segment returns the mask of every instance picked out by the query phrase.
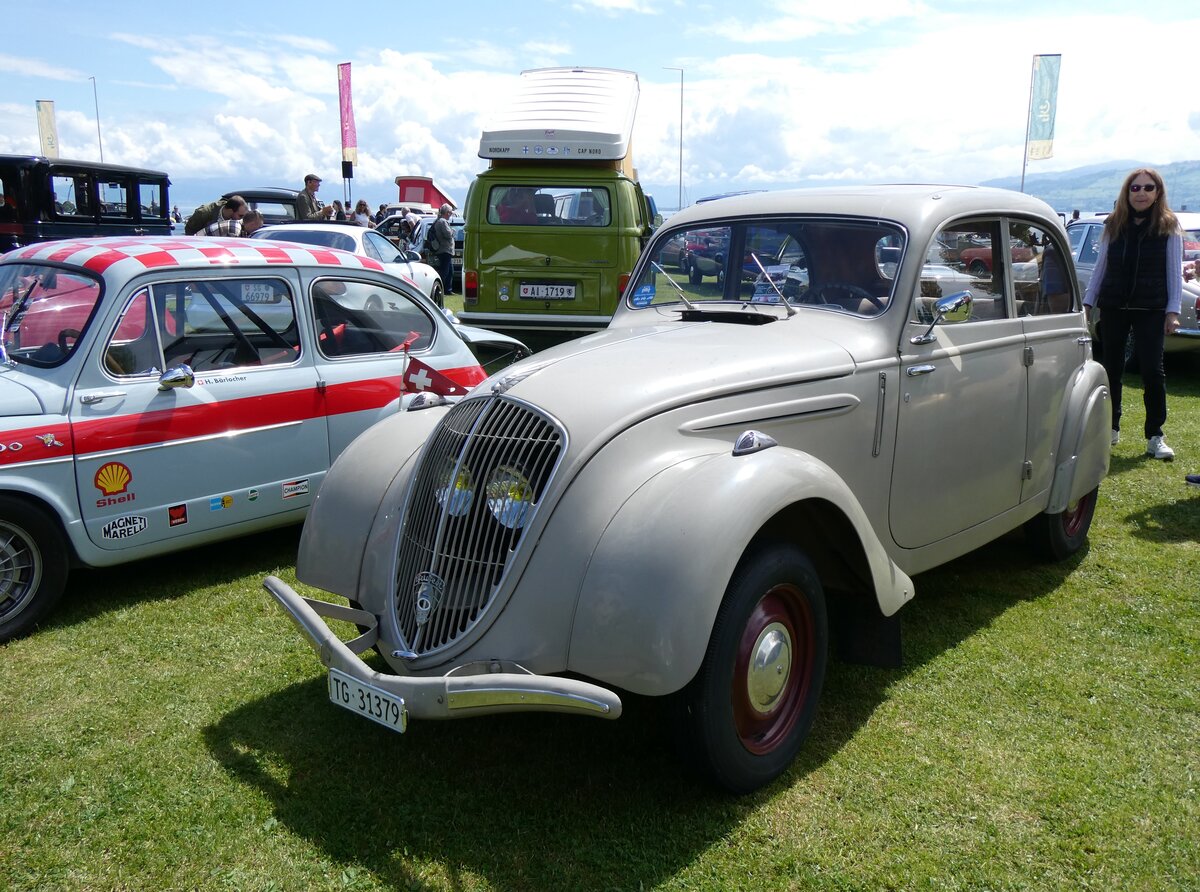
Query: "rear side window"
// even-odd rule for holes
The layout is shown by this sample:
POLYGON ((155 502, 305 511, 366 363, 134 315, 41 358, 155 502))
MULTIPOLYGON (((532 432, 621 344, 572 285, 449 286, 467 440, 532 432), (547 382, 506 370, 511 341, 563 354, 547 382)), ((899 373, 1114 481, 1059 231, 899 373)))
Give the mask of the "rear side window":
POLYGON ((434 320, 415 298, 401 290, 376 283, 335 278, 321 279, 313 285, 312 298, 319 348, 326 357, 341 358, 408 351, 417 353, 432 346, 436 331, 434 320))
POLYGON ((93 217, 95 212, 92 206, 91 185, 90 177, 84 173, 57 173, 50 178, 55 215, 66 217, 93 217))

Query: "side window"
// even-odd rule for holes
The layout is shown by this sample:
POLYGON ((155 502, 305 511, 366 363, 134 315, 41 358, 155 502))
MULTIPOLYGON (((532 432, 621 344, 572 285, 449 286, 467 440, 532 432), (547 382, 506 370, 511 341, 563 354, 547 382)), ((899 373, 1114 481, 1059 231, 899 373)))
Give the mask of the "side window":
POLYGON ((1072 254, 1077 260, 1079 255, 1079 249, 1083 241, 1087 226, 1077 225, 1079 226, 1072 226, 1067 228, 1068 240, 1072 254))
POLYGON ((137 186, 141 218, 151 220, 165 220, 167 216, 167 210, 163 185, 159 183, 139 182, 137 186))
POLYGON ((1070 312, 1074 310, 1069 278, 1065 265, 1066 251, 1050 234, 1041 228, 1014 221, 1009 225, 1015 298, 1018 315, 1045 315, 1070 312))
POLYGON ((969 292, 972 298, 970 316, 956 322, 948 319, 943 324, 960 324, 1004 318, 1008 316, 1003 278, 1003 246, 1007 244, 1007 238, 1002 238, 999 221, 975 221, 951 224, 937 233, 927 252, 920 279, 920 291, 914 303, 910 321, 928 324, 933 318, 933 307, 938 299, 963 291, 969 292))
POLYGON ((163 354, 166 367, 187 363, 196 372, 290 364, 298 358, 300 349, 299 333, 292 295, 284 281, 267 278, 223 279, 182 281, 158 284, 152 287, 153 307, 163 333, 163 354))
POLYGON ((61 173, 51 176, 51 186, 55 213, 60 216, 90 217, 94 214, 91 206, 90 185, 89 178, 83 174, 67 174, 61 173))
POLYGON ((364 233, 363 242, 366 254, 382 262, 390 263, 399 261, 397 248, 383 236, 372 231, 364 233))
POLYGON ((133 214, 130 199, 130 192, 129 183, 125 181, 106 180, 99 183, 100 209, 101 216, 113 218, 132 218, 133 214))
POLYGON ((132 296, 119 318, 103 355, 103 361, 106 372, 115 377, 132 377, 146 375, 158 376, 164 368, 162 357, 162 343, 172 333, 167 330, 167 318, 156 317, 148 288, 143 288, 132 296))
POLYGON ((434 321, 415 299, 403 291, 376 283, 332 278, 315 282, 312 293, 318 345, 323 355, 334 358, 343 358, 404 351, 406 343, 411 352, 421 352, 432 345, 436 331, 434 321))
POLYGON ((1103 234, 1103 225, 1087 226, 1087 232, 1078 256, 1078 262, 1084 264, 1093 264, 1097 262, 1101 238, 1103 234))

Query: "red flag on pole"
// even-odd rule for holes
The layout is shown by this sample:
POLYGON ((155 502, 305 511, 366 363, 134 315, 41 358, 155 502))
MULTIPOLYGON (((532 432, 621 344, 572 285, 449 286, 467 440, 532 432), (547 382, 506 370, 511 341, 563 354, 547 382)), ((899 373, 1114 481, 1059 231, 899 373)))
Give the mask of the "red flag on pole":
POLYGON ((408 392, 429 392, 445 396, 453 396, 464 395, 468 392, 468 388, 455 382, 448 377, 417 358, 409 356, 407 361, 403 379, 404 390, 408 392))
POLYGON ((357 139, 353 114, 351 88, 351 62, 338 64, 339 103, 342 144, 342 160, 346 162, 357 163, 357 139))

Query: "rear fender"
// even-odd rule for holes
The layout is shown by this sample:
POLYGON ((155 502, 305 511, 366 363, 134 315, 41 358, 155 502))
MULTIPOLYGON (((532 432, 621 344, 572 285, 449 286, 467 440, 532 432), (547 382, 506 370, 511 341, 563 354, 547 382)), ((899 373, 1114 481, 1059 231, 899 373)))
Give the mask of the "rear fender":
POLYGON ((1111 450, 1111 406, 1106 374, 1102 366, 1093 361, 1087 361, 1072 379, 1069 396, 1065 402, 1065 416, 1057 454, 1060 461, 1056 467, 1046 513, 1058 514, 1085 494, 1096 488, 1108 473, 1111 450))

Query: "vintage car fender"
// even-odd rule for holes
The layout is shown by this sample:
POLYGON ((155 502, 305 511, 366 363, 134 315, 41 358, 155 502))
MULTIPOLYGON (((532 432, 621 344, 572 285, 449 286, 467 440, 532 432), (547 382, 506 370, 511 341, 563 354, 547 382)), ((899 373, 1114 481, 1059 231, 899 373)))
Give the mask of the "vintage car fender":
MULTIPOLYGON (((654 476, 628 498, 606 528, 590 560, 578 600, 570 642, 568 670, 641 694, 662 695, 681 689, 700 667, 727 584, 746 548, 775 516, 797 503, 816 500, 822 510, 843 517, 858 543, 842 543, 865 554, 867 566, 860 568, 882 613, 889 616, 913 596, 913 582, 890 558, 850 489, 828 465, 809 454, 776 446, 750 455, 734 456, 727 450, 702 462, 677 464, 654 476)), ((802 547, 822 540, 824 531, 775 529, 771 534, 794 538, 802 547)))
POLYGON ((445 408, 436 407, 417 411, 401 412, 376 423, 352 441, 333 463, 311 507, 302 532, 296 570, 298 579, 354 601, 359 597, 358 585, 364 550, 370 545, 372 530, 380 505, 394 478, 404 472, 445 412, 445 408))
POLYGON ((1090 361, 1080 366, 1071 383, 1070 391, 1065 403, 1064 420, 1057 453, 1058 460, 1045 513, 1059 514, 1084 495, 1097 487, 1107 474, 1110 460, 1111 405, 1106 373, 1100 364, 1090 361))

